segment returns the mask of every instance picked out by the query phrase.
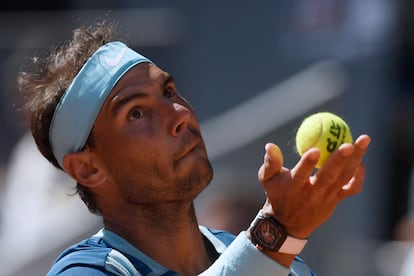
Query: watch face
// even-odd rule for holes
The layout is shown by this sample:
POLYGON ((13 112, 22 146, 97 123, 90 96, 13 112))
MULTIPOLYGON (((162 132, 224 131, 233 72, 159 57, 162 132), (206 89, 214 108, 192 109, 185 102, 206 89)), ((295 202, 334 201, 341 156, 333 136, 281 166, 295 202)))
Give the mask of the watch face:
POLYGON ((283 243, 285 238, 284 233, 279 227, 270 221, 266 219, 260 219, 252 231, 252 235, 254 240, 257 244, 259 246, 270 250, 277 251, 282 243, 283 243))

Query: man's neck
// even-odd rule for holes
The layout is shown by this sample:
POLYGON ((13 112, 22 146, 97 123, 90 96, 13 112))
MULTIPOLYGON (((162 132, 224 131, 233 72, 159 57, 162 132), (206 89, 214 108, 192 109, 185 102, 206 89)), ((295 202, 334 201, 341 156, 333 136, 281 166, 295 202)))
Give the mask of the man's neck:
POLYGON ((195 275, 204 270, 210 265, 212 261, 209 255, 202 235, 199 230, 194 208, 192 202, 187 206, 180 204, 170 204, 156 208, 146 207, 129 213, 129 215, 124 217, 114 216, 104 216, 104 224, 107 229, 121 236, 131 244, 150 257, 169 269, 178 272, 183 275, 195 275))

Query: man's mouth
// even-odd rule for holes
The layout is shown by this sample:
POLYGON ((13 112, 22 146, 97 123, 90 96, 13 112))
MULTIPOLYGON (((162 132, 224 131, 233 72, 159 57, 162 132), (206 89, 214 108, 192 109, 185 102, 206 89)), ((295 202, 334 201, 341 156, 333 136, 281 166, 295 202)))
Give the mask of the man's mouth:
POLYGON ((202 148, 203 147, 203 143, 201 134, 199 130, 191 126, 188 126, 188 132, 186 132, 183 136, 178 149, 175 155, 175 160, 179 160, 185 157, 198 148, 202 148))
POLYGON ((191 153, 194 149, 199 147, 200 145, 200 141, 198 138, 194 137, 188 137, 188 136, 184 138, 176 155, 177 157, 176 159, 177 161, 185 157, 191 153))

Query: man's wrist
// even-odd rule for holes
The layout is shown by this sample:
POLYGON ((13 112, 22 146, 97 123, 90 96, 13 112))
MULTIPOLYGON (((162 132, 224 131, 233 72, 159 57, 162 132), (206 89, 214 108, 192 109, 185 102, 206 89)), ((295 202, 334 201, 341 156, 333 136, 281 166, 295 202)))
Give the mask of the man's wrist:
POLYGON ((287 254, 296 255, 300 254, 307 242, 307 239, 299 239, 289 236, 284 226, 278 221, 274 218, 270 216, 263 214, 262 210, 259 210, 258 214, 251 224, 250 228, 248 230, 248 236, 252 242, 259 250, 271 252, 275 252, 287 254))

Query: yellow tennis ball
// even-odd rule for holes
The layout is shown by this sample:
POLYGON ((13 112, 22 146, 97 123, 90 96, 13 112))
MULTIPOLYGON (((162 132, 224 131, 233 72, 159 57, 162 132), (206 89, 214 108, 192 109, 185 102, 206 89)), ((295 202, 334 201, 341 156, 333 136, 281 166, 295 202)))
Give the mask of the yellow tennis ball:
POLYGON ((346 122, 338 116, 329 112, 319 112, 304 119, 297 131, 296 136, 296 148, 299 154, 301 155, 309 149, 315 147, 319 149, 321 153, 320 157, 316 166, 318 168, 322 167, 327 159, 341 144, 348 143, 352 143, 353 141, 350 129, 346 122))

